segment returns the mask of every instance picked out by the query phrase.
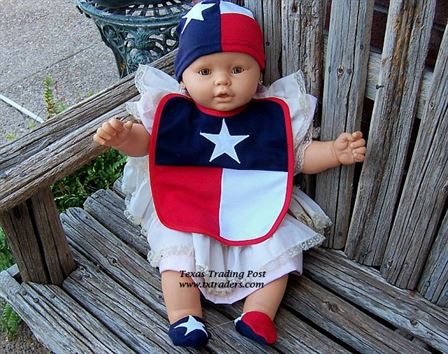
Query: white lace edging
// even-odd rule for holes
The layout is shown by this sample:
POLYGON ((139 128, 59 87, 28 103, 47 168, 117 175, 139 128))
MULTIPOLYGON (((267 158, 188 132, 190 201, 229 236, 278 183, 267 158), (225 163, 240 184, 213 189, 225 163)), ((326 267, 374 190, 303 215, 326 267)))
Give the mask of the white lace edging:
POLYGON ((293 189, 292 196, 289 208, 289 211, 292 216, 300 222, 311 228, 311 229, 320 234, 325 234, 326 229, 332 226, 333 224, 331 220, 325 213, 318 204, 305 193, 299 189, 296 185, 293 189))
POLYGON ((290 110, 293 135, 295 162, 295 173, 299 173, 303 166, 304 152, 312 141, 313 123, 312 125, 317 99, 306 93, 305 80, 301 70, 277 80, 268 87, 261 87, 255 96, 257 98, 276 97, 285 100, 290 110))
MULTIPOLYGON (((288 262, 290 259, 295 257, 307 250, 320 245, 325 241, 325 237, 317 233, 315 233, 313 237, 284 251, 275 258, 259 268, 252 271, 257 272, 269 272, 288 262)), ((249 277, 245 277, 241 279, 237 277, 231 277, 227 278, 219 277, 207 277, 203 279, 207 282, 214 282, 218 283, 227 281, 231 284, 242 284, 243 288, 247 283, 260 282, 260 278, 249 277)), ((232 287, 227 288, 225 287, 221 288, 217 287, 208 287, 203 290, 212 295, 221 296, 229 294, 234 290, 232 287)), ((196 270, 208 274, 210 269, 206 265, 196 264, 196 270)))
POLYGON ((183 246, 177 246, 168 248, 156 253, 150 250, 148 253, 148 260, 150 263, 150 265, 154 267, 158 267, 162 257, 175 256, 183 255, 186 256, 193 256, 194 254, 194 250, 192 247, 186 248, 185 245, 181 245, 183 246))
POLYGON ((126 103, 126 108, 129 113, 142 122, 148 132, 151 134, 155 111, 160 101, 166 94, 173 93, 182 93, 180 85, 175 79, 164 72, 148 65, 139 65, 139 66, 135 75, 135 85, 140 94, 137 101, 129 102, 126 103))
POLYGON ((302 142, 294 146, 295 156, 295 160, 294 173, 296 174, 301 173, 301 172, 303 168, 305 151, 312 142, 313 130, 313 126, 311 125, 308 130, 302 142))
MULTIPOLYGON (((143 232, 142 221, 143 220, 139 217, 134 216, 127 208, 124 212, 125 217, 133 224, 142 228, 141 233, 142 234, 145 236, 147 236, 147 231, 143 232)), ((130 200, 130 197, 126 196, 125 203, 129 200, 130 200)))

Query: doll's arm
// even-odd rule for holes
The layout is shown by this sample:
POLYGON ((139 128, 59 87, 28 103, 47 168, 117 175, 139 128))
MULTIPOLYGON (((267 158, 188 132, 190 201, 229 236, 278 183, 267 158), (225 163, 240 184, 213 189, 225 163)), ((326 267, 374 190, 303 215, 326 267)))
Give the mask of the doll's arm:
POLYGON ((129 156, 138 157, 147 155, 150 141, 150 135, 142 124, 139 124, 129 121, 125 123, 115 118, 113 118, 106 122, 99 128, 93 138, 98 144, 112 147, 120 151, 129 156))
POLYGON ((349 165, 358 162, 362 162, 364 159, 366 150, 365 145, 365 141, 362 137, 362 133, 358 131, 351 134, 347 133, 343 133, 334 141, 328 141, 324 142, 318 141, 313 141, 306 149, 304 153, 304 161, 302 169, 302 173, 307 174, 312 174, 319 173, 325 170, 336 167, 342 164, 349 165))

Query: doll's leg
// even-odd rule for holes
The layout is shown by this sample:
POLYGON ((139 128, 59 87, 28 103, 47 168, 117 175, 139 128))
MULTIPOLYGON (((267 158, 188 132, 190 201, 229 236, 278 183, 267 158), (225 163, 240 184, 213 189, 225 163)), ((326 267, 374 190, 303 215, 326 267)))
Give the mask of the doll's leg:
POLYGON ((274 320, 276 313, 284 295, 285 290, 287 285, 288 275, 283 276, 271 282, 248 296, 245 301, 243 311, 245 312, 254 311, 258 311, 262 312, 266 314, 273 320, 274 320))
POLYGON ((188 315, 202 317, 202 309, 200 299, 200 293, 198 289, 199 288, 186 286, 181 288, 180 283, 193 284, 193 280, 189 277, 182 277, 180 272, 174 271, 165 271, 161 273, 162 284, 162 288, 164 299, 166 305, 168 318, 170 323, 173 323, 182 318, 188 315))
POLYGON ((287 285, 288 275, 286 275, 273 281, 262 288, 256 291, 247 297, 244 304, 243 313, 239 318, 235 320, 236 330, 245 336, 262 344, 274 344, 277 338, 276 330, 273 321, 284 294, 287 285))
POLYGON ((193 284, 193 280, 189 277, 182 277, 180 272, 172 271, 165 271, 161 273, 162 283, 162 289, 167 311, 170 326, 168 334, 174 345, 183 346, 199 347, 205 345, 208 341, 209 335, 205 328, 204 322, 202 318, 202 309, 200 299, 200 294, 198 288, 185 286, 181 288, 180 283, 187 284, 193 284))

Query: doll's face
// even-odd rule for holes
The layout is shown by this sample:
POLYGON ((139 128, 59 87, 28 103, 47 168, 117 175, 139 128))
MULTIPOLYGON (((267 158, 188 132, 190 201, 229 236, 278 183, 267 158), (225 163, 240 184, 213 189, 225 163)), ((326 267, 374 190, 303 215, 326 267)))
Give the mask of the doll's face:
POLYGON ((255 93, 260 79, 260 68, 255 59, 248 55, 242 53, 224 52, 203 56, 197 59, 183 71, 182 81, 192 99, 197 103, 207 108, 222 111, 230 111, 246 105, 251 100, 255 93))

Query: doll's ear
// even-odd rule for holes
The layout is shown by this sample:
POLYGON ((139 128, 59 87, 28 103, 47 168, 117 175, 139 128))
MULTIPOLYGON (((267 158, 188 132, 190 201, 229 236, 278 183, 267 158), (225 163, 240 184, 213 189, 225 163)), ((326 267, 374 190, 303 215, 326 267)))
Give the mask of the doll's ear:
POLYGON ((183 82, 182 80, 180 83, 180 88, 182 93, 184 94, 188 94, 188 92, 184 83, 183 82))

